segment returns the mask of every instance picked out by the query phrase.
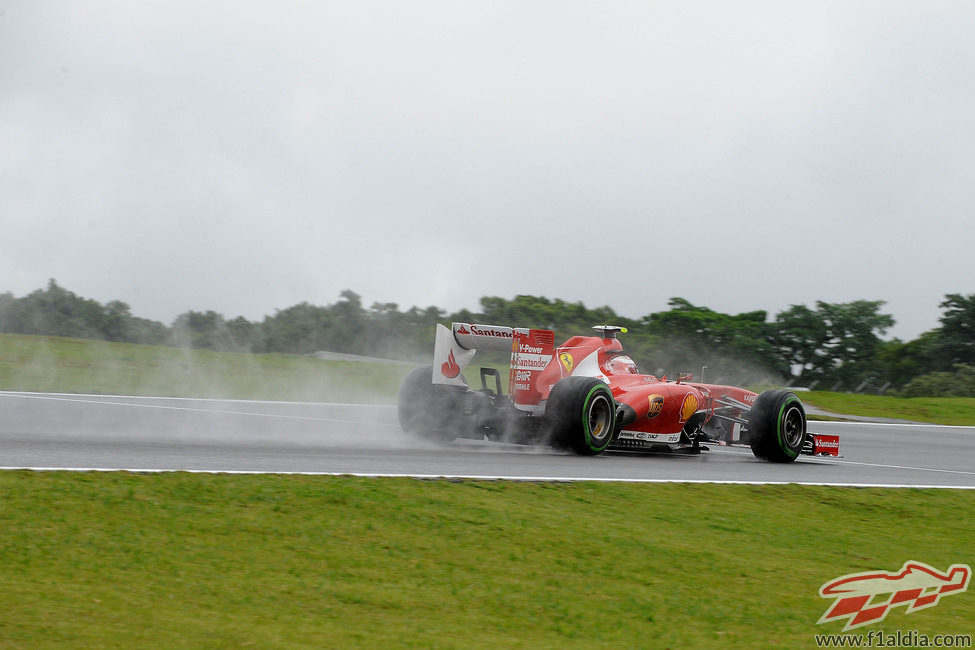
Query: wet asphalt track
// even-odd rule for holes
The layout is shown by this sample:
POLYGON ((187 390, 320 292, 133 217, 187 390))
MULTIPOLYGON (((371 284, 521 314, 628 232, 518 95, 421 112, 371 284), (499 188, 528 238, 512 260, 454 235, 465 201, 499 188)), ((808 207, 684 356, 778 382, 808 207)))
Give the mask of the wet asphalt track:
POLYGON ((662 481, 781 482, 825 484, 958 487, 975 488, 975 428, 922 425, 810 422, 811 430, 841 435, 841 460, 802 457, 790 466, 756 461, 747 448, 716 448, 695 457, 609 453, 593 458, 576 457, 546 449, 472 442, 457 443, 441 449, 410 438, 398 428, 394 407, 376 406, 18 393, 0 392, 0 466, 8 468, 44 468, 337 473, 389 475, 662 481))

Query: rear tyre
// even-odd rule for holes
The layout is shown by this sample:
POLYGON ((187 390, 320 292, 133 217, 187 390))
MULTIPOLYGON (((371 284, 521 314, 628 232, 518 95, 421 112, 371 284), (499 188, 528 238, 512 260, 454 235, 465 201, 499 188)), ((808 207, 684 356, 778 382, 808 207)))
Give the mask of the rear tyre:
POLYGON ((754 455, 758 458, 778 463, 792 463, 798 456, 802 448, 806 435, 806 415, 801 402, 795 394, 789 391, 778 389, 763 392, 757 397, 748 417, 749 443, 754 455))
POLYGON ((415 369, 407 376, 399 393, 398 408, 398 415, 401 428, 409 434, 437 443, 447 443, 459 436, 462 423, 464 400, 467 389, 462 387, 436 384, 432 383, 433 370, 432 365, 415 369))
POLYGON ((546 416, 551 427, 550 442, 556 448, 567 449, 583 455, 596 455, 602 453, 608 445, 615 429, 616 405, 609 387, 600 380, 589 377, 568 377, 556 383, 551 392, 546 405, 546 416))

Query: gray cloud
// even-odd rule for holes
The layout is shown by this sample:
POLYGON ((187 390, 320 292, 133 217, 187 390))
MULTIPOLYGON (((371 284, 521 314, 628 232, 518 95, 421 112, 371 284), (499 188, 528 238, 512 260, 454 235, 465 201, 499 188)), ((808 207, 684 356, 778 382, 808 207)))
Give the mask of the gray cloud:
POLYGON ((970 3, 462 3, 144 3, 80 2, 69 5, 12 4, 0 16, 0 265, 1 289, 25 294, 52 278, 87 297, 127 300, 137 314, 168 321, 187 308, 255 318, 303 300, 332 303, 346 287, 373 301, 474 308, 481 295, 538 294, 612 307, 633 317, 660 310, 674 294, 728 312, 864 298, 887 300, 904 339, 937 325, 938 303, 945 293, 973 291, 970 216, 973 212, 975 56, 969 44, 975 9, 970 3))

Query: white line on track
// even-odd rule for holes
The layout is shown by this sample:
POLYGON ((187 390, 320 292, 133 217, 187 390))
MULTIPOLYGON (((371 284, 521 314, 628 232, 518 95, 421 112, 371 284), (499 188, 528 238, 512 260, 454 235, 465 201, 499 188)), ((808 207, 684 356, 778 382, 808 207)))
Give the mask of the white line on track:
MULTIPOLYGON (((975 476, 975 471, 956 470, 910 466, 906 466, 850 461, 842 459, 835 459, 820 457, 814 457, 800 456, 797 460, 797 462, 832 465, 856 465, 869 467, 934 472, 940 472, 975 476)), ((722 453, 746 456, 753 456, 750 452, 722 448, 722 453)))
POLYGON ((823 464, 840 465, 855 465, 869 467, 893 469, 898 469, 920 471, 949 473, 975 476, 975 472, 971 471, 919 467, 894 465, 841 460, 833 461, 826 459, 820 460, 823 464))
POLYGON ((975 490, 975 486, 891 484, 785 481, 753 481, 698 479, 637 479, 600 477, 562 477, 540 476, 536 477, 491 475, 376 473, 297 471, 212 470, 180 469, 84 468, 11 466, 0 468, 4 471, 23 470, 41 472, 63 471, 72 472, 119 472, 143 474, 179 473, 221 475, 272 475, 327 476, 371 478, 409 478, 423 480, 467 480, 533 482, 594 482, 601 483, 684 484, 761 485, 792 485, 834 487, 916 489, 944 489, 975 490))
POLYGON ((975 431, 975 426, 953 425, 947 425, 931 423, 906 422, 875 422, 854 420, 834 421, 817 421, 809 420, 809 429, 828 428, 840 428, 847 425, 852 425, 874 427, 885 427, 932 428, 959 429, 966 429, 975 431))
POLYGON ((81 401, 72 398, 104 398, 93 400, 99 403, 103 403, 105 398, 144 400, 157 400, 190 401, 217 403, 239 403, 262 404, 315 406, 344 407, 367 407, 379 409, 386 409, 395 408, 395 405, 379 404, 350 403, 311 402, 242 399, 154 396, 94 394, 18 391, 0 391, 0 398, 5 396, 43 399, 58 398, 63 398, 69 401, 81 401))
MULTIPOLYGON (((42 400, 148 409, 216 414, 251 416, 278 419, 355 424, 362 424, 386 426, 399 428, 398 424, 370 421, 288 415, 217 409, 184 407, 153 404, 137 404, 126 402, 112 401, 108 399, 78 399, 74 397, 104 397, 95 395, 75 396, 70 394, 40 393, 25 394, 3 392, 0 396, 11 396, 42 400)), ((265 402, 245 400, 195 400, 195 398, 141 398, 123 397, 127 399, 174 399, 217 402, 256 403, 257 404, 300 404, 312 406, 368 406, 366 405, 332 404, 324 404, 293 402, 265 402)), ((117 398, 122 396, 112 396, 117 398)))

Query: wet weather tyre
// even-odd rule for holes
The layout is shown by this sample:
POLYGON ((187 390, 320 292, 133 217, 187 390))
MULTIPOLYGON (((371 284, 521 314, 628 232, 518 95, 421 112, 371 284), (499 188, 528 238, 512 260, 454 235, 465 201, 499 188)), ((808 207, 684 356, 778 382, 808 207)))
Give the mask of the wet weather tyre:
POLYGON ((589 377, 567 377, 555 384, 548 399, 545 412, 551 428, 550 441, 555 448, 567 449, 582 455, 596 455, 602 453, 609 444, 615 430, 616 404, 609 387, 602 381, 589 377))
POLYGON ((754 455, 758 458, 778 463, 791 463, 798 457, 806 437, 806 415, 801 402, 795 394, 789 391, 779 389, 766 391, 757 397, 748 417, 749 443, 754 455))
POLYGON ((409 434, 437 443, 447 443, 458 437, 462 429, 464 401, 467 389, 462 387, 432 384, 432 365, 415 369, 407 376, 399 393, 398 406, 398 416, 401 428, 409 434))

